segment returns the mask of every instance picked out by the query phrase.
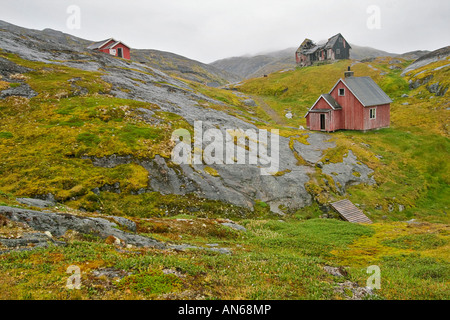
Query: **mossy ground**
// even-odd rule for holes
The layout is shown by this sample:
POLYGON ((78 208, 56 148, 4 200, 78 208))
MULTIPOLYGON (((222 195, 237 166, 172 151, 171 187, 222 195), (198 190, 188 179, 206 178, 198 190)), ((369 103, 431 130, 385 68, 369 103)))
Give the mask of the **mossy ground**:
MULTIPOLYGON (((147 185, 148 173, 138 164, 127 164, 111 168, 94 167, 84 156, 101 157, 114 154, 146 158, 157 154, 167 158, 170 151, 170 129, 181 128, 193 129, 177 115, 160 112, 156 106, 146 103, 115 98, 108 95, 110 88, 101 78, 101 72, 87 72, 56 65, 25 61, 13 55, 0 52, 0 56, 35 70, 19 78, 40 94, 32 99, 10 97, 0 101, 0 205, 18 205, 15 197, 53 194, 67 205, 57 209, 71 212, 75 208, 129 217, 137 222, 139 233, 164 241, 205 246, 215 244, 233 250, 231 255, 202 250, 175 251, 118 247, 95 237, 84 237, 74 240, 66 239, 68 246, 0 254, 0 299, 7 299, 212 299, 345 299, 334 291, 335 283, 345 280, 328 275, 322 268, 326 265, 347 267, 348 279, 365 287, 367 266, 380 265, 382 286, 373 298, 392 299, 448 299, 449 269, 448 245, 449 153, 447 96, 430 99, 424 88, 408 91, 408 78, 401 78, 399 70, 390 70, 389 59, 378 59, 370 63, 358 63, 353 66, 356 75, 370 75, 393 99, 391 128, 366 133, 345 131, 332 134, 337 147, 323 156, 338 163, 350 148, 359 160, 374 170, 375 186, 353 186, 348 189, 348 198, 360 205, 375 223, 368 226, 318 218, 322 213, 318 205, 343 197, 332 183, 325 184, 319 168, 307 188, 319 202, 282 218, 272 215, 266 203, 256 201, 254 212, 219 202, 200 199, 194 196, 161 195, 157 193, 130 194, 147 185), (73 264, 81 268, 82 290, 66 290, 67 268, 73 264), (120 280, 94 276, 92 271, 107 268, 132 273, 120 280), (152 110, 160 121, 158 125, 148 124, 135 111, 138 107, 152 110), (222 218, 232 218, 247 228, 248 232, 237 232, 219 225, 222 218), (118 182, 121 186, 122 194, 107 192, 96 195, 91 189, 118 182), (400 222, 412 218, 424 221, 417 225, 400 222), (177 273, 163 273, 167 268, 177 273), (76 93, 82 87, 85 94, 76 93), (401 98, 406 92, 411 98, 401 98)), ((232 92, 191 83, 193 89, 224 102, 220 104, 199 101, 204 107, 222 110, 267 129, 278 128, 281 135, 307 144, 307 131, 294 129, 305 124, 303 116, 321 93, 328 92, 351 62, 342 62, 275 74, 245 82, 239 89, 250 95, 256 95, 282 117, 291 110, 293 119, 284 119, 285 125, 274 122, 261 106, 249 107, 232 92)), ((7 233, 21 226, 3 224, 0 228, 7 233)), ((436 78, 445 77, 446 68, 438 71, 436 78)), ((304 160, 298 157, 298 165, 305 165, 304 160)), ((411 63, 403 60, 402 68, 411 63)))
POLYGON ((136 248, 123 248, 96 238, 69 241, 67 246, 21 252, 11 252, 0 256, 0 298, 5 299, 278 299, 345 299, 342 295, 334 291, 336 283, 349 279, 364 287, 369 276, 365 270, 371 265, 378 265, 381 269, 381 289, 375 291, 377 299, 448 299, 448 286, 450 266, 448 259, 449 234, 448 227, 437 224, 408 225, 404 223, 384 223, 367 226, 351 224, 336 220, 313 219, 307 220, 294 215, 282 221, 271 219, 248 219, 237 221, 247 228, 248 232, 238 232, 220 225, 221 219, 200 219, 184 215, 170 219, 147 219, 135 218, 139 233, 175 243, 187 243, 207 247, 208 243, 231 249, 233 253, 229 255, 203 250, 189 250, 184 252, 136 248), (74 265, 81 268, 81 290, 70 290, 65 287, 70 274, 66 273, 68 267, 74 265), (326 266, 344 266, 348 274, 344 279, 329 275, 322 268, 326 266), (94 271, 99 271, 107 269, 123 273, 123 279, 95 275, 94 271))
POLYGON ((172 149, 171 132, 178 128, 191 129, 190 125, 178 115, 160 111, 156 105, 136 101, 115 98, 109 95, 110 85, 101 79, 101 72, 89 72, 57 65, 51 65, 23 60, 11 54, 0 52, 1 56, 23 66, 33 69, 20 78, 40 95, 30 99, 19 97, 10 97, 0 100, 0 173, 3 177, 0 181, 0 190, 20 196, 40 196, 52 193, 58 201, 71 201, 74 207, 97 211, 101 206, 100 200, 91 190, 107 184, 112 185, 119 183, 124 195, 148 186, 148 172, 142 167, 136 164, 124 164, 111 169, 95 167, 86 157, 102 157, 112 155, 129 155, 135 158, 152 158, 156 155, 168 158, 172 149), (148 124, 137 109, 147 109, 154 112, 155 124, 148 124))

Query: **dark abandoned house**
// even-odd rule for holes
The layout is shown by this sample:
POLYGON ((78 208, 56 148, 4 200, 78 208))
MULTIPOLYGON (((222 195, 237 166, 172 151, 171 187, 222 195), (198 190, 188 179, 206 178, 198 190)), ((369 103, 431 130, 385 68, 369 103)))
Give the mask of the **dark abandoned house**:
POLYGON ((330 61, 350 58, 350 51, 351 47, 344 37, 339 33, 329 39, 325 44, 319 45, 315 44, 312 40, 308 39, 304 40, 296 52, 296 61, 297 65, 302 66, 308 66, 312 65, 315 61, 330 61))

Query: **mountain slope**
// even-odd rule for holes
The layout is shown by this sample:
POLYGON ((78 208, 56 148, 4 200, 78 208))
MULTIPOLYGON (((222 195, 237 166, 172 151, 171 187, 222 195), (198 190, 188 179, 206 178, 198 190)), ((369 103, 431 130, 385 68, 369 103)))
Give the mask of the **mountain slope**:
MULTIPOLYGON (((49 43, 43 33, 23 30, 19 33, 0 30, 0 62, 2 73, 0 92, 0 117, 1 171, 0 190, 17 196, 46 198, 50 197, 75 208, 108 213, 158 215, 162 207, 175 211, 189 203, 193 206, 205 206, 205 200, 212 210, 252 213, 262 200, 266 208, 278 213, 295 210, 310 204, 313 199, 304 185, 309 179, 308 173, 312 170, 313 164, 304 163, 300 165, 292 149, 290 136, 275 135, 279 141, 279 158, 275 160, 276 170, 263 176, 259 167, 249 163, 239 165, 239 169, 221 162, 191 166, 187 164, 177 165, 171 161, 171 151, 174 145, 171 135, 174 130, 184 128, 193 135, 194 121, 202 121, 204 129, 219 129, 225 137, 225 129, 255 129, 265 122, 258 118, 244 102, 248 97, 239 97, 228 91, 211 88, 198 83, 177 79, 144 64, 117 58, 103 53, 93 52, 58 42, 59 35, 49 43)), ((248 155, 253 149, 237 144, 237 151, 248 155)), ((311 144, 319 144, 323 138, 319 133, 311 144)), ((370 181, 366 175, 362 175, 358 182, 370 181)))
POLYGON ((186 58, 185 57, 168 52, 146 49, 133 49, 131 52, 132 59, 140 62, 152 67, 163 71, 168 74, 192 81, 196 81, 211 86, 217 86, 224 85, 230 82, 236 82, 240 80, 239 76, 234 75, 210 65, 186 58))
MULTIPOLYGON (((278 71, 286 69, 296 68, 295 55, 296 48, 289 48, 279 51, 269 52, 254 56, 250 56, 236 57, 219 60, 210 64, 222 70, 238 75, 244 79, 246 79, 265 75, 278 71)), ((398 56, 402 58, 413 60, 429 52, 427 51, 418 51, 407 53, 400 55, 368 47, 364 47, 351 44, 352 48, 350 55, 350 59, 360 60, 385 56, 392 57, 398 56)))
MULTIPOLYGON (((180 77, 180 78, 203 83, 214 86, 223 85, 232 82, 236 82, 239 78, 235 76, 209 65, 178 55, 166 52, 155 50, 148 50, 132 49, 131 58, 134 61, 138 61, 152 67, 162 70, 167 73, 180 77)), ((23 28, 0 20, 0 30, 8 31, 17 34, 21 34, 23 38, 33 39, 37 41, 39 47, 43 48, 45 43, 46 50, 51 50, 52 48, 56 51, 66 50, 68 52, 74 51, 79 52, 86 52, 86 49, 93 41, 80 38, 58 31, 50 29, 45 29, 41 31, 23 28)), ((8 44, 14 46, 13 42, 8 44)))

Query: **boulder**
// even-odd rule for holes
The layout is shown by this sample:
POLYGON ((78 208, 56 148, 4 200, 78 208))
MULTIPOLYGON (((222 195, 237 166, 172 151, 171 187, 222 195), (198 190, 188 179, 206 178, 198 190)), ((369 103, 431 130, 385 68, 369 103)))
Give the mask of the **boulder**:
POLYGON ((43 200, 39 199, 29 198, 16 198, 16 201, 20 203, 28 206, 42 208, 46 208, 55 206, 56 203, 52 201, 43 200))
POLYGON ((244 232, 248 230, 244 227, 238 224, 234 223, 230 223, 226 222, 227 223, 221 223, 221 225, 225 226, 238 231, 244 231, 244 232))
POLYGON ((246 99, 242 101, 245 105, 250 107, 254 107, 256 106, 256 102, 252 99, 246 99))
MULTIPOLYGON (((83 217, 64 213, 44 212, 8 207, 0 207, 0 214, 12 221, 25 223, 35 230, 42 231, 48 231, 54 236, 59 237, 63 236, 68 230, 73 230, 83 234, 92 234, 105 239, 111 235, 127 243, 140 247, 153 247, 159 249, 167 248, 166 244, 151 238, 133 234, 117 229, 117 225, 103 218, 83 217)), ((49 238, 44 234, 45 240, 49 238)))
POLYGON ((33 90, 29 85, 24 83, 16 87, 11 87, 11 88, 0 91, 0 98, 2 99, 11 96, 18 96, 28 98, 32 98, 38 95, 38 93, 33 90))

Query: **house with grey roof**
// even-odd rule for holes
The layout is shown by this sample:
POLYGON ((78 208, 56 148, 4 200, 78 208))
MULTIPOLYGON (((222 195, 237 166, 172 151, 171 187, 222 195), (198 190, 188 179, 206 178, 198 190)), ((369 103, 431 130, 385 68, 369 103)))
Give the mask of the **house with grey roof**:
POLYGON ((297 65, 302 66, 307 66, 311 65, 316 62, 321 61, 331 61, 345 59, 349 59, 351 46, 339 32, 338 34, 328 39, 326 43, 319 45, 315 44, 312 40, 308 39, 304 40, 296 52, 296 59, 297 65))
POLYGON ((375 82, 372 78, 365 76, 356 78, 350 68, 344 74, 344 78, 339 79, 333 88, 326 94, 322 94, 308 111, 305 116, 307 123, 307 128, 313 130, 331 132, 338 130, 360 130, 365 131, 375 129, 390 127, 390 105, 392 101, 389 97, 375 82))
POLYGON ((87 49, 92 50, 94 50, 102 52, 107 53, 114 56, 125 59, 130 60, 130 47, 125 44, 121 41, 118 41, 113 38, 111 38, 101 41, 95 42, 88 46, 87 49))

